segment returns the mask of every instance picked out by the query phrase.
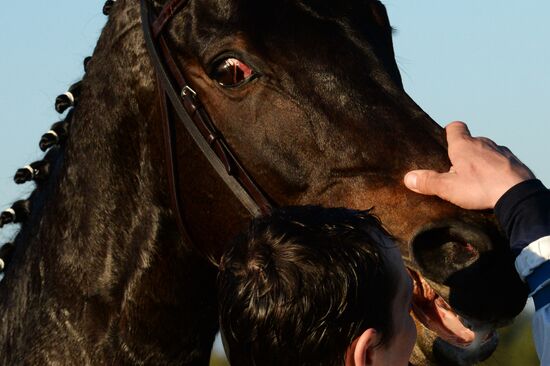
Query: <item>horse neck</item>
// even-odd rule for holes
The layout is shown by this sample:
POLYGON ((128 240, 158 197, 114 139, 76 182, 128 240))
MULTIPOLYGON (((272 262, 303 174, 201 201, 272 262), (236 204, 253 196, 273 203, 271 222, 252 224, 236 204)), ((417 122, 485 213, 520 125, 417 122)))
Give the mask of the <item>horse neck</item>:
POLYGON ((58 357, 59 363, 134 363, 146 361, 155 364, 206 364, 217 325, 214 287, 215 271, 182 243, 169 208, 161 149, 162 133, 154 96, 153 77, 141 36, 138 5, 125 4, 110 19, 97 45, 72 122, 69 140, 57 160, 49 181, 34 192, 31 199, 33 212, 30 220, 24 224, 15 242, 16 252, 0 288, 2 353, 13 358, 6 363, 26 361, 33 364, 58 357))

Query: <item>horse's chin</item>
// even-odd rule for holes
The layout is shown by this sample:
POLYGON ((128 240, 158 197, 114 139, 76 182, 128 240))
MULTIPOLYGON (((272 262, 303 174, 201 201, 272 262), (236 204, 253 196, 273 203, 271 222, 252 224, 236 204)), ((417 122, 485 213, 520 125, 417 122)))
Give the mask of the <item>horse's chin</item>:
POLYGON ((437 294, 418 272, 408 269, 414 282, 414 288, 412 309, 414 317, 423 328, 424 334, 428 333, 433 345, 430 351, 437 362, 446 365, 471 365, 484 360, 492 354, 498 345, 498 336, 494 328, 488 325, 476 325, 467 319, 456 314, 445 300, 437 294))

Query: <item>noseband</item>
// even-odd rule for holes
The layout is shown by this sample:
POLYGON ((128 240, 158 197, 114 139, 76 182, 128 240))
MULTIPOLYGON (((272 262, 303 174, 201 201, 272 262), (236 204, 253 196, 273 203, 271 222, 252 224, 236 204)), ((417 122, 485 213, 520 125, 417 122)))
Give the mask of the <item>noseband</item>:
POLYGON ((177 218, 179 228, 182 233, 186 233, 181 207, 180 197, 178 193, 178 178, 176 160, 176 127, 175 120, 179 120, 185 127, 198 147, 217 173, 237 198, 249 212, 253 216, 269 213, 272 207, 271 202, 246 171, 242 165, 234 155, 222 135, 216 128, 200 101, 197 94, 187 81, 171 54, 165 35, 166 26, 176 13, 182 9, 188 4, 190 0, 170 0, 157 15, 149 0, 140 0, 142 24, 147 49, 153 65, 156 75, 162 115, 167 169, 172 206, 177 218))

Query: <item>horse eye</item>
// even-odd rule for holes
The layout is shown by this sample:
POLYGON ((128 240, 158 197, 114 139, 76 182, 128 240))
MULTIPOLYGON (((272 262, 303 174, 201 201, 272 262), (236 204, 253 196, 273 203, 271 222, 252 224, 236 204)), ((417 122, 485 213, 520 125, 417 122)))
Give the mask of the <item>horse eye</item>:
POLYGON ((215 66, 212 73, 211 78, 218 82, 221 86, 228 87, 233 87, 238 86, 252 79, 256 74, 253 69, 243 62, 235 58, 230 57, 225 59, 220 60, 215 66))

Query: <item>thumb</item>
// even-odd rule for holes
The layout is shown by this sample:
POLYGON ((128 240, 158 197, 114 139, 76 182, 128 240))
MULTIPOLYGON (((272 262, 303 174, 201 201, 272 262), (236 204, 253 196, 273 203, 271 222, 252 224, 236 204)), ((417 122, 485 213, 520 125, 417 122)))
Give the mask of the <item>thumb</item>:
POLYGON ((405 186, 414 192, 427 195, 437 195, 441 197, 445 192, 447 185, 447 181, 445 178, 449 173, 441 173, 431 170, 415 170, 410 172, 405 175, 404 180, 405 186))

